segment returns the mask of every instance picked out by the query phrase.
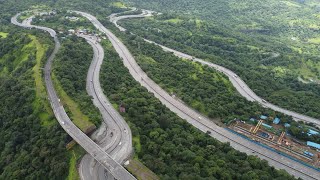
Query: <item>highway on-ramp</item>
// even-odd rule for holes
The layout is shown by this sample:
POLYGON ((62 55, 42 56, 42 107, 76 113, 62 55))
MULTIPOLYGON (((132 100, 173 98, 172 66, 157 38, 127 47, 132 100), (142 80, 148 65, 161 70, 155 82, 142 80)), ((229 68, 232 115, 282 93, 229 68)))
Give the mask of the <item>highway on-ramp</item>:
MULTIPOLYGON (((244 81, 235 73, 229 69, 213 63, 200 59, 179 51, 173 49, 159 44, 153 41, 143 39, 147 42, 155 44, 161 47, 163 50, 174 53, 178 57, 186 59, 195 61, 213 68, 225 74, 229 79, 238 92, 249 101, 255 101, 264 107, 269 108, 275 111, 280 112, 289 116, 292 116, 294 120, 298 121, 302 121, 312 123, 320 128, 320 120, 315 118, 310 117, 302 114, 285 109, 273 104, 266 101, 262 98, 256 95, 244 81)), ((134 18, 148 17, 152 15, 153 11, 144 10, 141 15, 127 15, 118 17, 115 15, 110 17, 110 21, 115 24, 116 27, 121 31, 126 31, 126 29, 117 24, 118 21, 123 19, 134 18)), ((271 56, 275 56, 274 54, 271 56)))
POLYGON ((54 113, 58 121, 64 130, 80 145, 93 157, 106 169, 117 179, 125 179, 123 180, 131 179, 135 179, 130 173, 117 162, 111 158, 109 154, 108 154, 98 145, 93 141, 77 127, 76 127, 68 116, 65 110, 61 104, 53 85, 51 77, 51 68, 53 60, 60 46, 59 41, 54 30, 49 28, 31 25, 26 23, 24 24, 18 22, 17 17, 21 14, 19 13, 13 17, 12 16, 11 22, 12 24, 26 28, 34 28, 43 30, 49 32, 54 39, 55 43, 55 47, 46 64, 44 69, 45 73, 45 82, 50 102, 54 113))
POLYGON ((240 151, 252 155, 256 155, 262 159, 266 159, 270 164, 278 169, 285 169, 289 173, 297 177, 300 177, 304 179, 318 179, 320 176, 320 172, 314 169, 297 162, 294 160, 269 149, 263 147, 249 140, 235 134, 215 124, 210 120, 196 111, 190 108, 183 103, 173 98, 165 91, 147 76, 139 66, 132 55, 125 46, 112 32, 107 29, 93 16, 87 13, 76 11, 75 12, 89 19, 94 25, 98 29, 106 34, 117 52, 122 59, 124 64, 128 69, 133 78, 146 88, 167 107, 172 111, 195 127, 204 132, 211 131, 210 137, 211 136, 222 142, 229 142, 231 146, 240 151))

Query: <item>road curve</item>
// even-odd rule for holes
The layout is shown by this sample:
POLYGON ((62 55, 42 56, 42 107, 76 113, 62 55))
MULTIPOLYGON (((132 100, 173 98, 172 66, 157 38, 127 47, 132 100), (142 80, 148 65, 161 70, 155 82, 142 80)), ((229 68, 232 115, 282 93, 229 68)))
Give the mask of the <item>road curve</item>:
MULTIPOLYGON (((117 24, 118 21, 122 19, 133 18, 143 18, 148 17, 153 15, 151 14, 155 12, 154 11, 146 10, 142 10, 142 13, 137 15, 131 15, 117 16, 118 14, 122 14, 120 13, 115 13, 109 16, 109 18, 110 22, 114 23, 117 28, 119 28, 120 31, 126 31, 126 29, 117 24)), ((128 11, 126 12, 136 11, 136 9, 133 9, 135 10, 128 11)))
MULTIPOLYGON (((122 164, 129 157, 132 152, 132 136, 131 131, 128 125, 122 117, 113 107, 109 101, 104 94, 100 84, 99 78, 101 66, 104 59, 104 51, 100 43, 97 43, 97 38, 92 36, 78 35, 80 37, 85 38, 88 43, 93 47, 94 56, 87 75, 87 83, 86 88, 89 95, 91 96, 95 106, 99 109, 103 117, 104 125, 100 126, 99 130, 95 133, 94 138, 97 143, 116 161, 122 164)), ((97 164, 93 158, 88 155, 82 159, 80 164, 81 172, 80 170, 82 179, 88 179, 92 180, 99 179, 106 179, 104 169, 100 164, 97 164)))
MULTIPOLYGON (((178 57, 186 59, 195 61, 213 68, 225 74, 229 79, 238 92, 249 101, 255 101, 257 102, 264 107, 269 108, 275 111, 280 112, 289 116, 292 116, 294 120, 298 121, 302 121, 312 123, 317 126, 320 127, 320 120, 315 118, 310 117, 296 112, 285 109, 273 104, 263 100, 263 99, 255 94, 248 86, 237 74, 230 70, 226 68, 216 64, 209 62, 203 60, 184 53, 156 43, 156 42, 145 39, 144 39, 146 42, 155 44, 159 46, 165 51, 174 53, 174 55, 178 56, 178 57)), ((110 17, 110 21, 115 24, 116 27, 121 31, 126 31, 126 29, 117 24, 118 21, 123 19, 132 18, 138 18, 151 16, 152 11, 148 11, 144 10, 142 14, 138 15, 131 15, 119 16, 121 17, 114 16, 110 17)))
POLYGON ((51 77, 51 68, 53 60, 60 47, 60 43, 56 35, 56 32, 52 29, 45 27, 36 26, 32 25, 19 23, 16 18, 21 14, 19 13, 11 18, 11 23, 18 26, 26 28, 34 28, 49 32, 52 37, 54 38, 55 46, 53 53, 50 56, 46 64, 44 69, 45 73, 45 81, 48 94, 51 105, 54 113, 58 121, 64 130, 80 145, 93 157, 106 169, 117 179, 135 179, 130 173, 117 162, 111 158, 109 154, 108 154, 77 127, 76 127, 68 116, 65 110, 61 104, 53 85, 51 77))
POLYGON ((226 129, 218 126, 210 120, 172 97, 165 91, 148 77, 142 70, 134 59, 132 55, 125 46, 112 32, 107 29, 93 16, 87 13, 77 11, 75 12, 89 19, 94 25, 98 29, 106 34, 117 52, 122 59, 124 64, 128 69, 133 78, 146 88, 167 107, 172 111, 195 127, 204 132, 211 131, 210 137, 211 136, 222 142, 229 142, 231 146, 240 151, 248 154, 255 155, 263 159, 267 160, 269 164, 279 169, 285 169, 289 173, 297 177, 305 179, 318 179, 320 176, 320 172, 315 169, 309 167, 299 163, 290 158, 284 156, 276 152, 263 147, 249 140, 234 134, 226 129))

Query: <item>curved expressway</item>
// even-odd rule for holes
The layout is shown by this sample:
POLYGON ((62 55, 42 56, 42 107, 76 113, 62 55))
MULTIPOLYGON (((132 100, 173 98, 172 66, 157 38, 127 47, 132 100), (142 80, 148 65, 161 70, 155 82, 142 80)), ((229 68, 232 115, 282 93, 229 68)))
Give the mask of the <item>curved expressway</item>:
MULTIPOLYGON (((280 112, 289 116, 292 116, 294 120, 298 121, 302 121, 312 123, 319 127, 320 127, 320 120, 315 118, 314 118, 298 113, 285 109, 270 103, 264 100, 260 97, 255 94, 248 86, 237 74, 230 70, 217 64, 211 63, 184 53, 167 47, 146 39, 143 39, 147 42, 155 44, 161 47, 163 50, 174 53, 174 55, 178 56, 178 57, 186 59, 195 61, 213 68, 225 74, 229 79, 238 92, 249 101, 255 101, 257 102, 264 107, 269 108, 275 111, 280 112)), ((110 17, 110 21, 115 24, 116 27, 121 31, 126 31, 126 29, 122 27, 117 24, 117 21, 124 19, 131 18, 139 18, 151 16, 152 11, 150 11, 144 10, 142 14, 138 15, 127 15, 118 17, 114 16, 110 17)))
POLYGON ((289 173, 297 177, 300 177, 304 179, 318 179, 320 176, 320 172, 315 169, 308 167, 278 153, 265 148, 249 140, 234 134, 231 132, 215 124, 210 120, 172 97, 146 75, 139 66, 131 54, 125 46, 112 32, 107 29, 93 16, 87 13, 76 11, 78 13, 89 19, 94 25, 98 29, 106 34, 117 52, 122 59, 124 64, 128 69, 133 78, 146 88, 167 107, 172 111, 195 127, 204 132, 211 131, 210 137, 211 136, 222 142, 229 142, 231 146, 240 151, 252 155, 256 155, 262 159, 268 160, 269 164, 279 169, 285 169, 289 173))
POLYGON ((64 130, 80 145, 106 169, 117 179, 135 179, 130 173, 117 162, 111 158, 109 154, 108 154, 77 127, 73 123, 68 116, 65 110, 61 104, 53 85, 51 77, 51 68, 53 60, 60 47, 60 43, 56 35, 56 32, 50 28, 31 25, 27 23, 32 21, 24 21, 24 23, 19 23, 16 18, 21 14, 19 13, 13 17, 12 16, 11 22, 12 24, 26 28, 34 28, 42 30, 50 33, 50 34, 54 39, 55 43, 55 47, 53 52, 50 56, 46 64, 44 69, 45 73, 45 82, 50 102, 54 113, 58 121, 64 130))
MULTIPOLYGON (((99 77, 101 66, 104 59, 104 51, 101 45, 97 41, 96 37, 82 35, 78 35, 78 36, 86 39, 88 43, 93 47, 94 56, 91 65, 88 72, 87 79, 87 84, 86 86, 88 94, 91 96, 95 106, 99 109, 101 113, 103 118, 103 122, 99 129, 94 133, 93 138, 99 144, 101 148, 105 151, 116 161, 122 164, 130 155, 132 152, 132 136, 131 131, 128 125, 122 117, 113 107, 109 101, 104 94, 100 84, 99 77)), ((88 179, 92 180, 99 179, 107 179, 107 176, 110 177, 101 165, 94 160, 90 155, 86 155, 82 158, 79 169, 80 175, 82 179, 88 179)))
MULTIPOLYGON (((114 23, 117 28, 121 31, 126 31, 126 29, 117 24, 117 20, 118 21, 122 19, 133 18, 142 18, 152 16, 152 13, 154 13, 154 11, 146 10, 142 10, 142 13, 137 15, 131 15, 117 16, 118 14, 122 14, 120 13, 115 13, 109 16, 109 18, 110 22, 114 23)), ((126 11, 129 12, 136 11, 136 8, 132 8, 134 9, 130 11, 126 11)))

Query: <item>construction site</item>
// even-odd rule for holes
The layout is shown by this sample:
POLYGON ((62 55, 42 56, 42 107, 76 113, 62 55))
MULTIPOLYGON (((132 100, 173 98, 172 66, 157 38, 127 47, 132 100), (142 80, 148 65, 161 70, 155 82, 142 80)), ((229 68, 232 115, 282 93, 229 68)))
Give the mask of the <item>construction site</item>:
POLYGON ((296 139, 286 132, 285 127, 277 123, 271 124, 267 124, 265 118, 256 120, 256 119, 251 118, 249 122, 238 120, 233 121, 228 128, 256 142, 267 146, 280 153, 288 155, 295 159, 299 160, 312 166, 316 168, 320 168, 320 145, 312 142, 303 142, 296 139))

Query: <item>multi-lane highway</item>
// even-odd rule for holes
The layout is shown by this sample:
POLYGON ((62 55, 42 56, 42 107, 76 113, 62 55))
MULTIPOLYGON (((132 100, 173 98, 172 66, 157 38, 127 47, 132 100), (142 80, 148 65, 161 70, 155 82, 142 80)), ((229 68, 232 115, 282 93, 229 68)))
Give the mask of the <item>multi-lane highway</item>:
MULTIPOLYGON (((152 16, 152 13, 154 13, 154 11, 146 10, 142 10, 142 13, 137 15, 132 15, 116 16, 121 13, 115 13, 109 16, 109 20, 113 23, 114 23, 117 28, 119 28, 120 31, 126 31, 126 29, 117 24, 118 21, 122 19, 133 18, 142 18, 152 16)), ((136 9, 135 8, 132 10, 127 12, 130 12, 134 10, 135 11, 136 9)))
MULTIPOLYGON (((155 44, 161 47, 163 50, 174 53, 178 57, 186 59, 195 61, 213 68, 225 74, 229 79, 238 92, 249 101, 256 101, 264 107, 269 108, 275 111, 280 112, 289 116, 292 116, 294 120, 298 121, 302 121, 312 123, 319 127, 320 127, 320 120, 315 118, 310 117, 305 115, 288 110, 268 102, 263 99, 255 94, 248 86, 237 74, 230 70, 226 68, 216 64, 208 62, 179 51, 173 49, 159 44, 153 41, 143 39, 147 42, 155 44)), ((125 27, 122 27, 117 23, 119 20, 131 18, 139 18, 152 16, 152 11, 145 10, 139 15, 128 15, 117 17, 116 14, 110 17, 110 21, 115 24, 116 27, 121 31, 126 31, 125 27)), ((273 54, 271 57, 279 55, 277 54, 273 54)))
POLYGON ((45 73, 45 82, 49 98, 52 108, 57 120, 65 131, 79 144, 96 160, 101 164, 101 166, 108 170, 116 179, 136 179, 132 175, 108 154, 98 145, 93 141, 77 127, 73 123, 68 116, 65 110, 61 104, 53 85, 51 77, 51 68, 53 60, 60 46, 59 41, 54 30, 46 27, 42 27, 38 26, 30 25, 31 19, 24 21, 24 23, 20 23, 16 20, 20 13, 11 18, 11 23, 25 28, 34 28, 49 32, 52 37, 54 38, 55 46, 53 53, 50 56, 46 64, 44 69, 45 73))
POLYGON ((238 150, 252 155, 256 155, 262 159, 266 159, 270 164, 278 169, 284 169, 291 174, 297 177, 300 177, 304 179, 318 179, 320 176, 320 172, 314 169, 299 163, 274 151, 272 151, 244 138, 234 134, 227 130, 214 124, 211 120, 185 105, 185 104, 177 100, 172 97, 146 75, 139 66, 132 55, 125 46, 112 32, 107 29, 93 16, 87 13, 76 11, 75 12, 82 15, 90 20, 94 25, 98 29, 106 34, 117 52, 122 59, 124 64, 128 69, 133 78, 146 88, 167 107, 172 111, 195 127, 204 132, 210 131, 212 133, 209 135, 223 142, 229 142, 231 146, 238 150))
MULTIPOLYGON (((132 152, 132 138, 131 131, 128 125, 119 113, 114 109, 112 105, 109 101, 104 94, 100 84, 99 77, 101 66, 104 59, 104 51, 101 45, 96 41, 98 40, 96 37, 83 35, 78 35, 78 36, 86 39, 88 43, 93 47, 94 56, 92 62, 87 75, 87 82, 86 86, 88 94, 91 96, 95 106, 99 109, 102 115, 103 119, 103 124, 94 134, 94 140, 99 144, 101 148, 109 154, 113 159, 122 164, 130 155, 132 152)), ((87 155, 81 160, 80 166, 80 176, 84 179, 88 179, 92 180, 99 179, 106 179, 107 174, 102 166, 98 163, 91 156, 87 155)))

